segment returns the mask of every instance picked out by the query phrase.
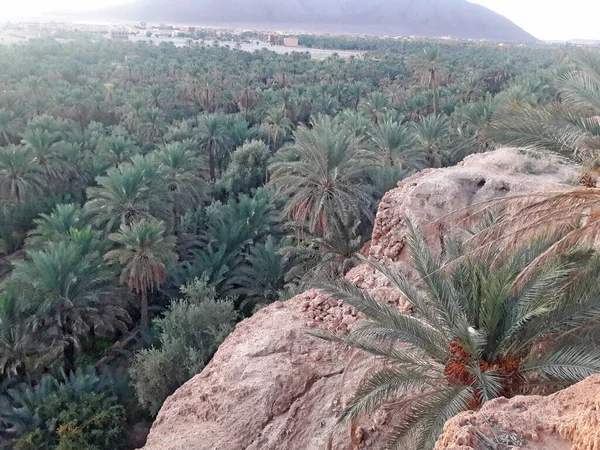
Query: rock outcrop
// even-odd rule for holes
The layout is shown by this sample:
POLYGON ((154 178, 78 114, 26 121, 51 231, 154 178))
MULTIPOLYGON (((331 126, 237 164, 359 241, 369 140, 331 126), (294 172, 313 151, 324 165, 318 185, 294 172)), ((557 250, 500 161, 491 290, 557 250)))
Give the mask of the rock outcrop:
MULTIPOLYGON (((165 402, 149 434, 145 450, 187 450, 240 449, 257 450, 328 449, 343 450, 376 448, 381 442, 381 433, 389 427, 384 416, 377 416, 350 429, 334 427, 340 412, 363 376, 377 361, 372 357, 333 343, 312 337, 306 329, 314 329, 346 333, 357 320, 357 314, 349 307, 311 290, 284 303, 274 303, 237 325, 236 330, 228 337, 204 371, 185 384, 165 402)), ((417 223, 426 224, 459 208, 497 197, 543 189, 552 190, 568 188, 567 180, 575 176, 576 168, 548 156, 536 157, 514 150, 500 150, 492 153, 471 156, 457 167, 426 170, 399 183, 399 187, 386 194, 379 208, 369 254, 371 258, 398 266, 400 270, 409 271, 404 243, 404 218, 407 214, 417 223)), ((367 266, 359 266, 350 271, 346 278, 409 313, 410 307, 367 266)), ((446 229, 452 225, 441 219, 439 226, 446 229)), ((437 238, 435 232, 430 235, 433 244, 437 238)))
POLYGON ((569 388, 549 396, 521 396, 510 399, 499 398, 486 403, 479 411, 462 413, 447 422, 443 432, 436 445, 435 450, 474 450, 490 448, 503 449, 517 448, 524 450, 600 450, 600 374, 589 378, 569 388))

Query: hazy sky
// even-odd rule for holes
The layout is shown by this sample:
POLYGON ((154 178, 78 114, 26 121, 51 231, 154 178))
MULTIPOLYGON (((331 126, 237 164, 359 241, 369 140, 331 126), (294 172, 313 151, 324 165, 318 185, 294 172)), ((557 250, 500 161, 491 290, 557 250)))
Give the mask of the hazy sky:
POLYGON ((472 0, 471 1, 485 6, 505 16, 539 39, 553 39, 558 40, 575 38, 600 40, 600 28, 598 20, 600 19, 600 0, 472 0))
MULTIPOLYGON (((570 39, 574 38, 591 39, 600 39, 600 26, 597 22, 600 18, 600 0, 470 0, 476 3, 481 4, 507 17, 536 37, 542 39, 570 39)), ((93 9, 127 2, 132 0, 0 0, 3 4, 0 8, 0 20, 31 16, 48 11, 93 9)))

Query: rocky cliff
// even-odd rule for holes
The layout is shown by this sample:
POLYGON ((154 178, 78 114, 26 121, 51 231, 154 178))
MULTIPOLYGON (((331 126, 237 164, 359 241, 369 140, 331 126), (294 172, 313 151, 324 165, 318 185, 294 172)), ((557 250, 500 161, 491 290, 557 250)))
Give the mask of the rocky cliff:
MULTIPOLYGON (((357 321, 356 313, 349 307, 311 290, 284 303, 275 303, 239 324, 222 345, 206 369, 183 386, 165 402, 149 434, 145 450, 202 450, 225 449, 229 450, 364 449, 375 448, 381 441, 381 434, 393 419, 380 415, 352 427, 335 427, 337 416, 367 370, 378 362, 373 358, 342 346, 313 338, 306 333, 306 329, 322 329, 344 333, 357 321)), ((456 225, 443 217, 450 212, 483 201, 512 194, 569 188, 567 181, 574 178, 577 169, 559 160, 522 151, 506 150, 471 156, 458 166, 444 169, 428 169, 404 180, 382 199, 377 215, 369 256, 374 259, 398 266, 400 270, 411 271, 406 262, 404 217, 408 216, 424 226, 437 218, 442 218, 435 227, 429 227, 431 245, 440 245, 440 231, 456 225)), ((347 276, 351 281, 409 313, 411 309, 365 265, 353 269, 347 276)))

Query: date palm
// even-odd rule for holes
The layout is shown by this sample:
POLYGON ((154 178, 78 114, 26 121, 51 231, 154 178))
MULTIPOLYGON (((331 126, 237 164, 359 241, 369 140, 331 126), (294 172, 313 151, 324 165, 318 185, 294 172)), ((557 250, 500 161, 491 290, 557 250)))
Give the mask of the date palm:
POLYGON ((200 116, 198 124, 196 139, 199 145, 203 147, 209 158, 209 169, 211 182, 216 182, 216 173, 217 155, 220 150, 228 146, 230 141, 230 137, 227 129, 225 125, 226 121, 225 116, 214 114, 200 116))
POLYGON ((205 194, 206 188, 206 184, 201 175, 202 162, 199 158, 195 157, 193 152, 183 143, 176 142, 162 145, 151 155, 162 168, 166 185, 166 196, 171 206, 172 217, 175 233, 178 229, 179 217, 189 209, 195 206, 201 201, 205 194))
POLYGON ((561 95, 562 103, 552 103, 544 107, 510 106, 504 111, 499 112, 497 120, 492 121, 485 135, 496 142, 513 146, 555 151, 588 162, 595 161, 600 150, 600 91, 600 57, 593 52, 581 51, 574 56, 579 68, 556 78, 555 84, 561 95))
POLYGON ((39 128, 35 128, 27 131, 23 134, 22 144, 26 146, 33 154, 33 163, 39 166, 49 182, 64 178, 64 173, 65 165, 60 156, 56 144, 60 138, 58 134, 39 128))
POLYGON ((44 184, 44 176, 38 165, 33 163, 34 154, 28 149, 22 146, 10 145, 9 146, 0 148, 0 196, 10 201, 13 201, 19 204, 24 200, 30 198, 36 194, 42 192, 44 184))
POLYGON ((109 235, 109 239, 119 246, 105 254, 105 259, 109 264, 121 266, 121 282, 140 295, 141 326, 144 331, 149 326, 148 305, 148 294, 161 286, 166 280, 168 266, 175 263, 178 258, 175 252, 175 238, 171 236, 165 236, 166 227, 163 221, 142 219, 134 222, 130 225, 122 224, 118 232, 109 235))
POLYGON ((287 199, 284 213, 288 218, 298 222, 307 222, 311 233, 329 233, 332 227, 345 225, 352 218, 368 219, 372 217, 370 187, 365 183, 366 177, 365 168, 369 163, 367 156, 363 149, 359 138, 349 134, 330 120, 325 118, 320 120, 313 120, 313 129, 301 125, 294 134, 295 143, 279 151, 279 159, 271 164, 271 183, 276 187, 278 196, 287 199))
POLYGON ((7 145, 13 143, 18 142, 17 136, 20 134, 22 126, 21 122, 17 118, 13 112, 4 108, 0 108, 0 136, 3 140, 2 144, 7 145))
POLYGON ((325 335, 328 339, 344 343, 382 358, 385 363, 366 374, 354 397, 341 415, 341 421, 352 420, 371 414, 384 405, 400 413, 399 422, 390 434, 389 448, 405 448, 432 449, 446 421, 461 411, 478 408, 481 404, 500 396, 511 397, 545 385, 554 387, 568 385, 600 371, 600 347, 590 342, 588 331, 598 331, 599 316, 597 272, 598 260, 593 260, 593 269, 583 269, 585 282, 569 284, 577 269, 568 261, 540 267, 527 283, 517 288, 514 283, 522 269, 542 251, 545 246, 534 244, 502 257, 497 252, 476 258, 461 258, 447 269, 443 261, 429 250, 420 234, 409 224, 408 245, 419 282, 409 280, 394 269, 371 263, 413 306, 415 315, 405 315, 396 308, 343 280, 323 282, 318 284, 326 293, 353 306, 367 316, 346 336, 325 335))
POLYGON ((375 91, 367 95, 361 102, 359 106, 359 110, 365 115, 370 118, 373 123, 376 124, 378 123, 381 116, 385 114, 389 107, 388 101, 385 95, 379 91, 375 91))
POLYGON ((392 120, 387 119, 382 121, 375 126, 367 133, 370 139, 370 143, 378 163, 383 166, 397 166, 403 169, 408 169, 416 171, 426 166, 427 160, 427 155, 423 148, 421 148, 417 145, 415 133, 404 125, 392 120))
POLYGON ((160 200, 162 196, 158 180, 149 176, 148 172, 131 164, 125 164, 117 168, 111 168, 106 175, 96 178, 98 186, 87 188, 88 201, 85 206, 94 224, 105 227, 109 231, 119 224, 128 224, 137 219, 150 217, 154 214, 163 214, 165 209, 160 200))
POLYGON ((116 167, 130 159, 134 155, 141 153, 141 151, 137 145, 130 139, 124 136, 111 136, 102 142, 101 146, 101 150, 106 153, 109 162, 116 167))
POLYGON ((290 119, 286 116, 286 111, 282 108, 275 108, 269 112, 264 122, 259 126, 259 130, 263 132, 267 135, 268 142, 272 152, 277 152, 283 144, 286 138, 293 129, 293 124, 290 119))
POLYGON ((450 125, 448 119, 443 116, 427 116, 417 123, 412 124, 415 133, 416 139, 427 156, 430 166, 435 167, 439 167, 442 162, 442 156, 440 152, 443 142, 450 136, 450 125))
POLYGON ((421 64, 423 73, 421 77, 421 84, 432 90, 433 104, 433 115, 438 116, 438 89, 440 85, 444 84, 447 78, 445 74, 441 69, 439 61, 440 51, 439 46, 427 46, 423 52, 423 60, 421 64))
POLYGON ((102 247, 96 237, 89 230, 83 233, 76 234, 74 239, 48 243, 44 249, 27 251, 28 260, 15 262, 12 280, 22 285, 24 300, 32 312, 35 322, 34 329, 53 331, 56 335, 59 342, 64 363, 64 368, 68 372, 73 370, 80 335, 93 329, 104 329, 111 330, 122 325, 127 316, 123 309, 109 300, 114 295, 113 274, 104 265, 101 252, 97 250, 102 247))
POLYGON ((4 294, 0 296, 0 375, 5 379, 9 379, 13 378, 20 379, 27 375, 28 367, 28 363, 45 351, 47 351, 47 347, 43 342, 51 342, 51 338, 47 341, 35 333, 33 327, 33 320, 21 310, 18 298, 12 295, 6 295, 4 294))
POLYGON ((40 214, 39 218, 34 220, 36 228, 30 232, 26 241, 27 248, 32 249, 39 249, 44 247, 48 242, 60 240, 68 237, 72 230, 81 230, 88 225, 87 211, 77 204, 72 203, 70 204, 58 204, 50 214, 40 214))
POLYGON ((140 136, 145 142, 152 143, 156 142, 167 130, 166 118, 164 112, 158 108, 152 107, 141 111, 141 123, 139 127, 139 132, 140 136))

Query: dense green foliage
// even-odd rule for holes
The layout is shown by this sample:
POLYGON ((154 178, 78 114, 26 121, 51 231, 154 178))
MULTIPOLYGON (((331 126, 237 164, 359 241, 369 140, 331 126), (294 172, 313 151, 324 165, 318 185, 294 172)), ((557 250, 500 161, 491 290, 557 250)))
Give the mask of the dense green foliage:
MULTIPOLYGON (((307 45, 370 51, 347 60, 334 54, 323 60, 311 60, 308 53, 243 52, 191 40, 184 49, 168 44, 114 42, 81 33, 65 35, 66 40, 36 39, 20 45, 0 47, 0 254, 7 257, 0 267, 0 384, 7 401, 0 403, 0 426, 24 448, 120 448, 124 429, 138 415, 136 402, 127 402, 109 388, 81 390, 82 401, 61 394, 89 363, 116 372, 128 365, 139 404, 154 414, 168 394, 204 367, 236 321, 253 313, 257 308, 298 291, 316 273, 341 276, 358 262, 356 254, 370 237, 375 212, 382 195, 403 178, 423 168, 451 165, 471 153, 495 148, 485 129, 507 109, 541 107, 557 96, 550 82, 554 72, 561 72, 566 56, 563 48, 331 37, 303 37, 307 45), (25 408, 26 397, 34 402, 28 411, 35 416, 23 427, 16 427, 10 412, 25 408)), ((215 35, 204 29, 193 38, 212 39, 215 35)))

